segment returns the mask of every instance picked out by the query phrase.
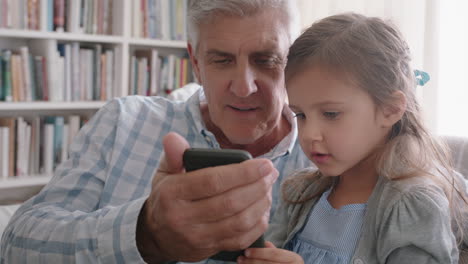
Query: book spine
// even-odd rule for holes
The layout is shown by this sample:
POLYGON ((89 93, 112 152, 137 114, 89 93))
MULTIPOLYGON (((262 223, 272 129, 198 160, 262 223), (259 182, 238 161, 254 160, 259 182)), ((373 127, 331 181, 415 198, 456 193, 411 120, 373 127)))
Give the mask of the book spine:
POLYGON ((44 132, 43 155, 43 170, 45 174, 52 174, 53 172, 54 144, 54 124, 46 123, 44 126, 44 132))
POLYGON ((13 100, 12 93, 12 89, 11 64, 11 51, 9 50, 5 50, 4 49, 2 58, 3 64, 3 82, 4 100, 8 102, 14 101, 13 100))
MULTIPOLYGON (((0 54, 0 101, 4 101, 5 100, 4 83, 4 69, 3 54, 0 54)), ((1 6, 1 1, 3 0, 0 0, 0 4, 1 6)))
POLYGON ((37 101, 38 100, 43 100, 43 96, 44 86, 43 88, 44 82, 43 78, 44 76, 43 69, 43 65, 42 60, 43 62, 43 57, 41 56, 35 56, 34 58, 35 72, 34 77, 35 75, 35 80, 36 88, 35 93, 37 101))
MULTIPOLYGON (((43 76, 42 74, 43 80, 42 88, 43 86, 42 93, 42 100, 47 101, 49 100, 50 82, 49 78, 48 77, 47 60, 44 56, 42 59, 42 70, 43 76)), ((47 59, 51 59, 53 58, 49 58, 47 59)))
POLYGON ((51 32, 54 31, 54 0, 40 0, 43 1, 47 1, 47 31, 51 32))
POLYGON ((65 23, 65 0, 54 0, 54 27, 55 31, 62 32, 64 31, 65 23))
POLYGON ((99 43, 94 46, 93 59, 93 68, 94 66, 93 79, 94 88, 93 99, 96 100, 100 100, 101 88, 101 61, 102 47, 99 43))
POLYGON ((30 85, 30 89, 31 99, 33 100, 37 100, 37 92, 36 94, 37 87, 35 65, 33 57, 30 53, 29 56, 29 67, 30 81, 31 81, 30 85))
POLYGON ((112 99, 113 94, 112 91, 113 85, 114 59, 114 54, 112 50, 107 50, 106 53, 106 95, 105 100, 109 100, 112 99))
POLYGON ((10 161, 9 152, 9 141, 10 143, 9 136, 10 132, 9 131, 9 127, 0 127, 0 178, 4 179, 8 178, 9 174, 9 159, 10 161))

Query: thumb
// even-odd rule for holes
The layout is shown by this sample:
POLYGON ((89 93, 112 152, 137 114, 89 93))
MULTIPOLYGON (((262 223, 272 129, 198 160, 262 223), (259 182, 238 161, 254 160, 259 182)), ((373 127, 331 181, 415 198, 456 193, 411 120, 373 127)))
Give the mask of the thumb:
POLYGON ((189 143, 181 136, 174 132, 169 132, 163 139, 164 156, 161 162, 160 166, 159 171, 167 173, 177 173, 182 171, 184 167, 183 166, 183 155, 184 151, 190 147, 189 143))
POLYGON ((265 241, 265 248, 276 248, 274 244, 273 243, 269 241, 265 241))

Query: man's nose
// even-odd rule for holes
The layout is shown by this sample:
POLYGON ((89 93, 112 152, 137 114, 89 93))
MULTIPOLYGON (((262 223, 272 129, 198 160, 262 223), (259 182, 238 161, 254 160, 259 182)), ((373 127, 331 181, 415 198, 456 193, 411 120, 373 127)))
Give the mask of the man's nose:
POLYGON ((247 63, 243 64, 238 64, 234 78, 232 82, 231 88, 231 92, 233 92, 236 96, 241 97, 247 97, 254 93, 258 90, 256 82, 256 74, 254 69, 247 63))

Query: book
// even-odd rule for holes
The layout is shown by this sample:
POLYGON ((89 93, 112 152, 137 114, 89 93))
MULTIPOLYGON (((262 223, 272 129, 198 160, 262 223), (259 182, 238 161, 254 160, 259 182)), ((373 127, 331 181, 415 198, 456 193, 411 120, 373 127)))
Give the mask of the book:
POLYGON ((42 100, 47 101, 49 100, 49 92, 50 88, 49 84, 50 84, 47 70, 47 62, 45 57, 42 57, 42 74, 43 72, 42 79, 43 80, 42 87, 42 100))
MULTIPOLYGON (((3 80, 4 76, 3 69, 3 61, 1 53, 0 55, 0 101, 4 101, 5 100, 4 87, 3 80)), ((0 2, 0 7, 1 5, 1 0, 0 2)), ((1 14, 1 9, 0 12, 1 14)))
POLYGON ((23 87, 22 85, 23 92, 21 101, 25 100, 26 101, 32 101, 31 89, 31 85, 32 81, 30 71, 30 65, 29 50, 27 46, 23 46, 21 48, 20 46, 21 63, 21 67, 22 71, 21 73, 23 77, 23 87))
POLYGON ((9 177, 9 158, 10 160, 9 153, 9 127, 6 127, 0 126, 0 178, 5 179, 9 177))
POLYGON ((28 57, 29 61, 29 71, 31 83, 30 84, 30 90, 31 100, 35 101, 36 99, 37 101, 37 91, 36 93, 37 88, 36 77, 35 64, 33 58, 33 57, 30 53, 28 57))
POLYGON ((27 171, 25 169, 25 161, 26 155, 25 151, 26 141, 25 143, 26 137, 26 128, 27 124, 25 122, 23 117, 18 117, 16 121, 17 125, 16 136, 17 143, 16 160, 16 170, 15 175, 18 176, 23 176, 27 175, 27 171))
POLYGON ((16 148, 15 143, 16 145, 16 123, 15 118, 0 118, 0 126, 7 127, 8 127, 9 136, 8 137, 9 141, 8 148, 8 155, 9 159, 8 164, 8 175, 11 176, 15 175, 15 170, 16 170, 15 166, 16 148))
POLYGON ((78 133, 80 129, 80 116, 76 115, 71 115, 69 116, 68 117, 68 145, 71 145, 74 139, 78 133))
POLYGON ((36 87, 35 92, 35 99, 40 100, 44 100, 44 96, 43 96, 45 88, 44 86, 44 82, 43 61, 43 57, 41 56, 35 56, 34 59, 33 64, 35 65, 34 70, 34 82, 36 87))
POLYGON ((35 117, 31 122, 31 135, 30 139, 31 141, 30 148, 29 169, 29 173, 32 174, 40 174, 40 153, 41 129, 41 118, 39 117, 35 117))
POLYGON ((63 32, 65 28, 65 0, 54 0, 54 13, 53 11, 54 20, 53 18, 54 24, 54 30, 58 32, 63 32))
POLYGON ((68 145, 69 139, 68 140, 69 132, 69 125, 67 124, 63 124, 62 144, 62 148, 60 152, 61 154, 59 163, 61 163, 68 159, 68 153, 69 143, 68 145))
POLYGON ((113 74, 114 70, 114 52, 111 50, 106 50, 105 54, 106 56, 106 75, 105 73, 106 79, 106 96, 102 99, 104 100, 108 100, 112 99, 113 95, 112 90, 114 88, 114 84, 113 82, 114 78, 113 74))
POLYGON ((131 56, 130 65, 130 80, 129 91, 129 95, 134 95, 136 94, 136 90, 137 84, 136 86, 137 67, 137 63, 136 56, 134 55, 131 56))
POLYGON ((43 173, 51 175, 53 172, 54 147, 54 124, 49 123, 45 123, 44 126, 43 146, 42 148, 43 152, 42 155, 43 173))
POLYGON ((12 86, 11 65, 11 55, 12 55, 10 50, 4 50, 2 53, 2 61, 1 59, 3 66, 3 87, 4 101, 10 102, 13 101, 12 92, 12 86))
POLYGON ((54 159, 53 157, 54 164, 58 164, 61 162, 62 158, 62 152, 64 141, 63 143, 63 139, 64 129, 63 131, 64 125, 64 117, 62 116, 58 116, 56 117, 52 117, 53 122, 54 126, 54 135, 53 139, 54 139, 53 147, 54 159))
POLYGON ((74 42, 70 45, 72 45, 72 53, 71 62, 72 70, 71 74, 72 82, 72 86, 71 92, 72 90, 71 100, 74 101, 79 101, 80 99, 80 89, 81 85, 80 74, 80 43, 76 42, 74 42))
POLYGON ((23 97, 23 83, 21 71, 21 59, 19 55, 13 54, 11 56, 11 66, 12 86, 11 84, 12 90, 12 95, 13 101, 18 102, 16 101, 21 101, 23 97))

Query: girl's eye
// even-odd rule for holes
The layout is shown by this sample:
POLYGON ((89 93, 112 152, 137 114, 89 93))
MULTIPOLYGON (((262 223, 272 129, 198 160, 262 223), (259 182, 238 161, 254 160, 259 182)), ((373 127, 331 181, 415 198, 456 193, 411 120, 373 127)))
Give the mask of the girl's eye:
POLYGON ((303 113, 294 113, 294 118, 301 119, 305 119, 305 114, 303 113))
POLYGON ((340 112, 325 112, 323 113, 324 117, 326 117, 328 119, 336 119, 340 114, 340 112))

